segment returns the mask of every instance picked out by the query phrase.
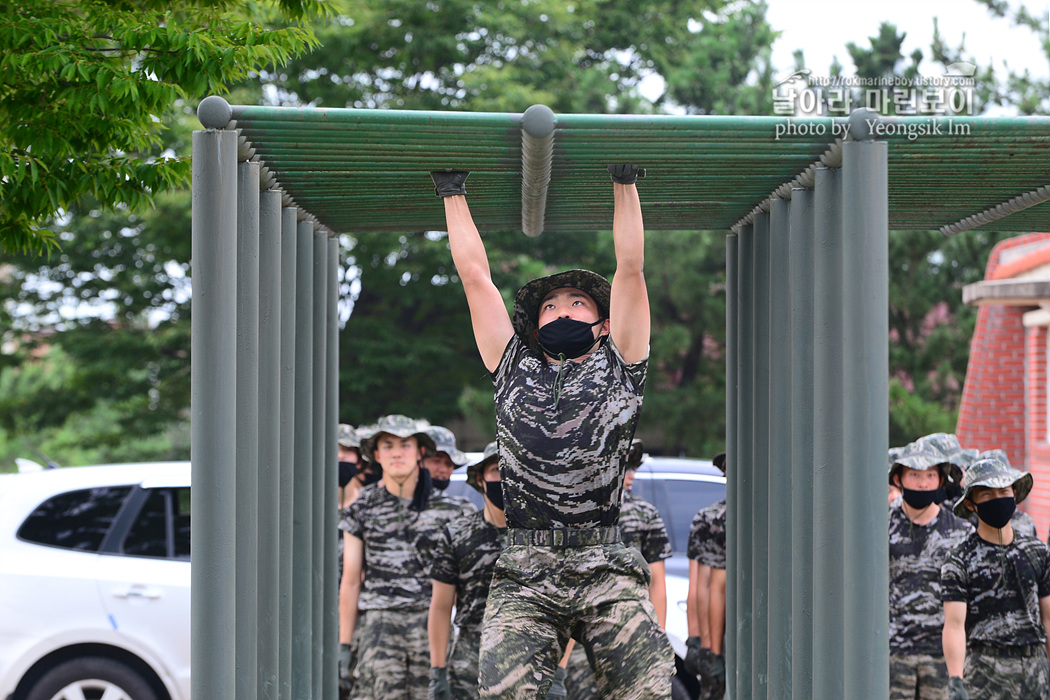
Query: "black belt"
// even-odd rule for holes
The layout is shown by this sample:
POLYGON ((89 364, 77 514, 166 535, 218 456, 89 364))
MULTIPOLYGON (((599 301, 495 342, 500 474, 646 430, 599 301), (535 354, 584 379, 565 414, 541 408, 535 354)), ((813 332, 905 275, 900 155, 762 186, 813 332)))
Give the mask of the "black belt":
POLYGON ((969 644, 969 652, 1009 658, 1027 658, 1041 654, 1045 654, 1045 645, 1041 644, 1024 645, 996 646, 977 643, 969 644))
POLYGON ((620 531, 617 526, 579 529, 575 528, 556 528, 544 530, 511 528, 507 532, 507 545, 528 545, 552 547, 579 547, 618 543, 622 541, 620 531))

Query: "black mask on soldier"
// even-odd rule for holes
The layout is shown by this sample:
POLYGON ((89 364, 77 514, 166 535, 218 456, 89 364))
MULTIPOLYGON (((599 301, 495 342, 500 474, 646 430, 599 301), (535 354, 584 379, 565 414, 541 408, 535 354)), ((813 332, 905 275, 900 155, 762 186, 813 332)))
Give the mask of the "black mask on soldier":
POLYGON ((565 317, 547 323, 537 331, 537 339, 542 349, 549 355, 556 358, 561 356, 567 359, 579 357, 587 353, 600 338, 596 339, 591 328, 604 322, 604 318, 592 323, 588 323, 565 317))
POLYGON ((364 486, 374 484, 380 481, 382 477, 381 473, 376 471, 369 470, 362 472, 362 482, 364 486))
POLYGON ((486 495, 493 505, 500 510, 504 510, 504 501, 501 481, 484 481, 486 495))
POLYGON ((993 499, 975 504, 979 519, 992 527, 998 529, 1004 527, 1009 523, 1016 508, 1015 498, 1011 496, 993 499))
POLYGON ((438 491, 444 491, 448 487, 450 483, 450 479, 437 479, 432 477, 431 482, 434 489, 438 491))
POLYGON ((902 488, 902 496, 905 503, 915 510, 922 510, 934 503, 939 503, 945 500, 946 496, 944 490, 941 488, 930 490, 915 490, 906 488, 902 488))
POLYGON ((338 465, 339 469, 338 478, 338 483, 340 488, 344 488, 357 473, 357 462, 343 461, 339 461, 338 465))

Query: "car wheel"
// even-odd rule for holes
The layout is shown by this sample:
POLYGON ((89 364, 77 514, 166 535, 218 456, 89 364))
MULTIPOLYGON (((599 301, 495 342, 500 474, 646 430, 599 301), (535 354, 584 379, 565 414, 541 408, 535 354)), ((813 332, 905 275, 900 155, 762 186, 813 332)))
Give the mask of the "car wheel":
POLYGON ((158 700, 156 693, 146 680, 138 673, 123 663, 104 657, 81 657, 64 662, 45 673, 29 692, 25 700, 158 700))
POLYGON ((695 700, 686 686, 678 677, 672 677, 671 696, 671 700, 695 700))

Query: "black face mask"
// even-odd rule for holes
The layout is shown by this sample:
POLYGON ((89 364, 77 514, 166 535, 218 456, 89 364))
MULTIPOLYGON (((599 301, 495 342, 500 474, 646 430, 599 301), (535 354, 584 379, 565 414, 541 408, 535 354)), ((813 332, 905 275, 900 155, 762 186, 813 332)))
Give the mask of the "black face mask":
POLYGON ((338 465, 339 469, 338 478, 339 487, 343 489, 357 473, 357 463, 348 461, 339 461, 338 465))
POLYGON ((366 471, 362 473, 362 481, 364 486, 368 486, 376 483, 380 481, 382 477, 381 473, 373 471, 366 471))
POLYGON ((999 529, 1006 526, 1010 521, 1016 509, 1016 504, 1014 496, 1008 496, 989 500, 976 505, 977 514, 981 521, 994 528, 999 529))
POLYGON ((450 479, 437 479, 432 477, 431 482, 434 489, 438 491, 444 491, 448 487, 450 483, 450 479))
POLYGON ((601 336, 596 339, 591 328, 604 322, 604 318, 589 324, 585 322, 563 317, 550 322, 538 330, 537 339, 542 349, 553 358, 562 357, 566 359, 571 359, 579 357, 585 354, 597 343, 601 336))
POLYGON ((902 488, 902 495, 904 502, 912 508, 918 510, 922 510, 934 503, 938 503, 944 501, 946 497, 943 489, 939 488, 932 490, 917 490, 902 488))
POLYGON ((485 494, 495 507, 500 510, 504 510, 504 501, 501 481, 485 481, 485 494))

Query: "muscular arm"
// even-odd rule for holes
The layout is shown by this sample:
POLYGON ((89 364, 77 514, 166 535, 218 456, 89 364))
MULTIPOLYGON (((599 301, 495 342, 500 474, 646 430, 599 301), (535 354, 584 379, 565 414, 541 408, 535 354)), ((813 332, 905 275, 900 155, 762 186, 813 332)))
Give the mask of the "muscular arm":
POLYGON ((647 356, 650 337, 650 312, 644 273, 644 233, 640 202, 636 186, 614 183, 614 207, 613 230, 616 259, 616 269, 611 286, 610 309, 610 333, 625 362, 629 364, 640 361, 647 356))
POLYGON ((490 372, 495 370, 514 332, 509 315, 500 292, 492 281, 490 269, 484 244, 471 216, 465 196, 457 195, 443 198, 451 251, 457 273, 463 284, 469 307, 476 342, 484 364, 490 372))
POLYGON ((667 596, 666 590, 665 565, 664 561, 649 562, 651 573, 651 580, 649 588, 650 599, 655 608, 658 622, 661 628, 666 628, 666 622, 667 596))
POLYGON ((721 655, 722 651, 725 629, 726 605, 726 569, 712 568, 709 601, 709 611, 710 647, 713 653, 721 655))
POLYGON ((364 558, 364 544, 362 540, 344 531, 344 567, 339 596, 339 643, 350 644, 357 620, 358 608, 358 601, 362 584, 362 573, 364 558))
POLYGON ((428 633, 430 649, 430 662, 432 667, 445 667, 448 647, 451 633, 451 616, 456 598, 456 588, 452 585, 434 580, 432 588, 432 597, 428 617, 428 633))
POLYGON ((963 673, 966 651, 965 621, 967 610, 967 603, 959 601, 946 601, 944 605, 945 615, 945 621, 942 633, 942 644, 948 675, 961 677, 963 673))

